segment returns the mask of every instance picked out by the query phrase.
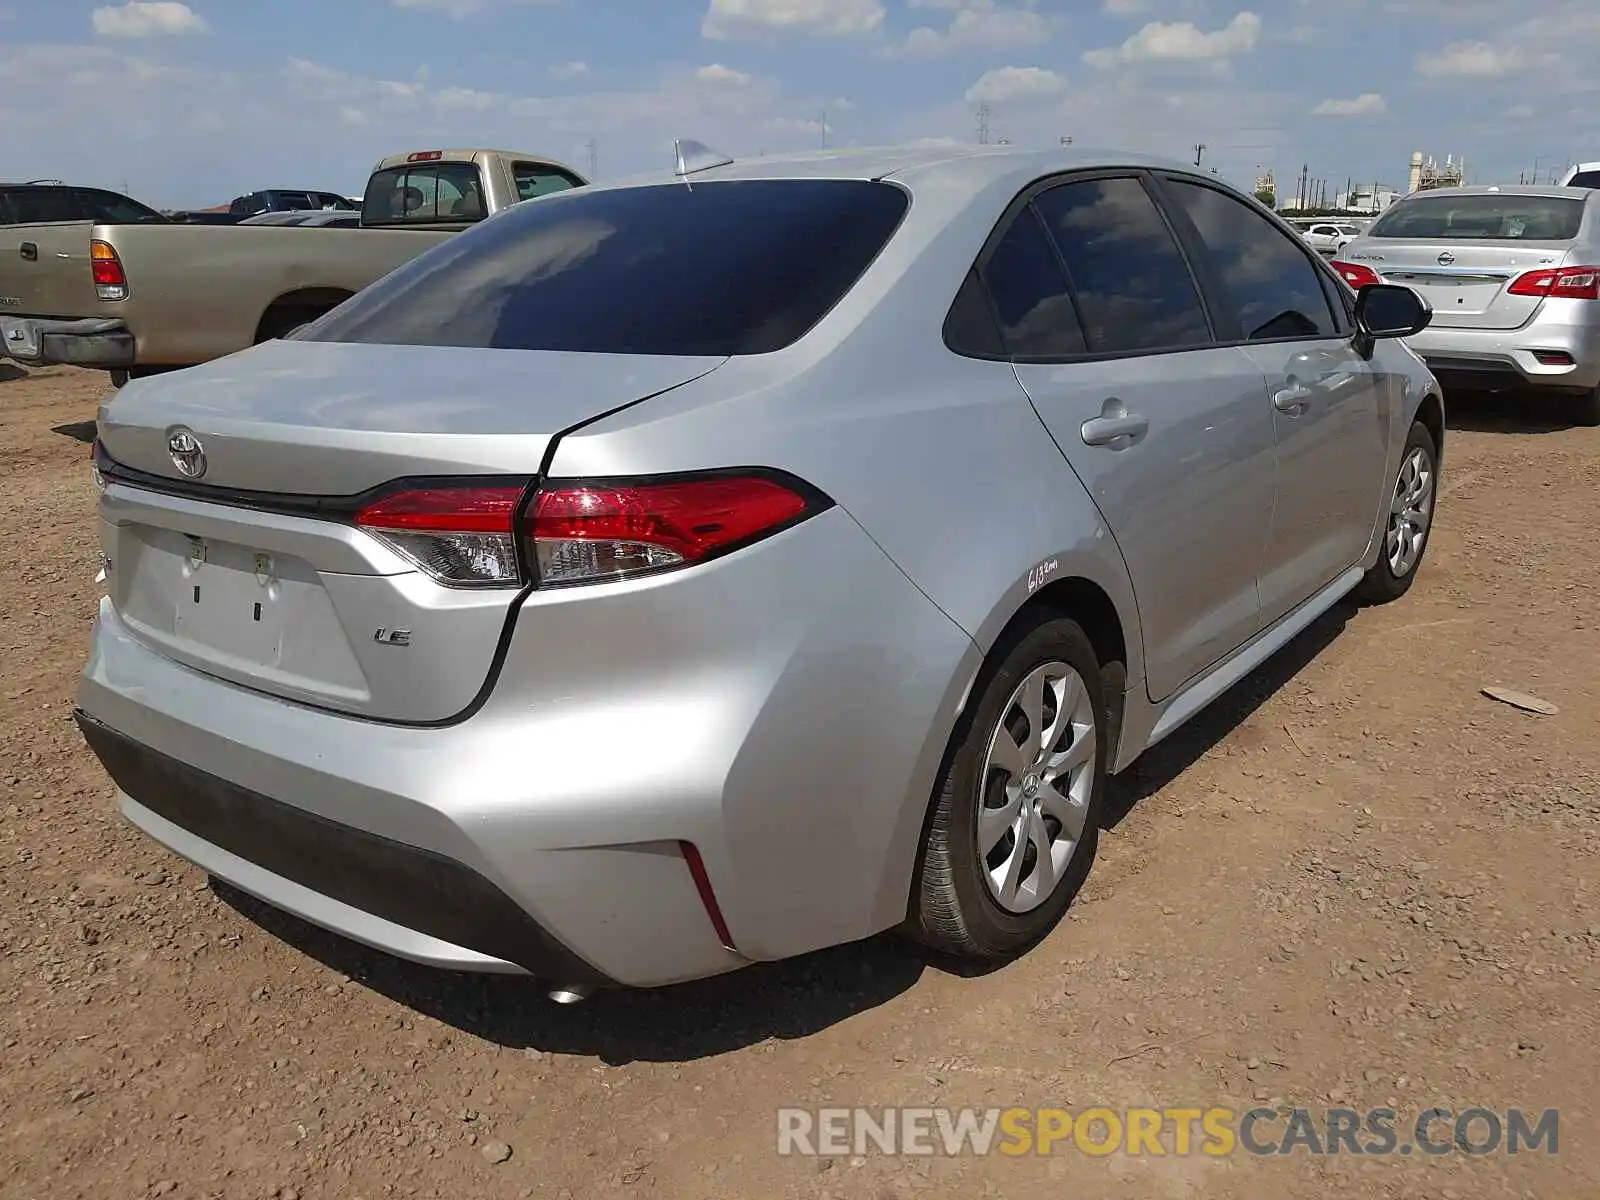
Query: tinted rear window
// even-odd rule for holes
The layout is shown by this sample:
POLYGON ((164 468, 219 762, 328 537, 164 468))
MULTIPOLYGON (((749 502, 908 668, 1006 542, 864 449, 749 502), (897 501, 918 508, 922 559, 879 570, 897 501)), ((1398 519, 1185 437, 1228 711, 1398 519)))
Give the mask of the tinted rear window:
POLYGON ((87 220, 88 215, 74 194, 64 187, 23 187, 9 193, 10 219, 19 224, 87 220))
POLYGON ((1592 170, 1577 172, 1569 182, 1568 186, 1591 188, 1600 188, 1600 171, 1592 170))
POLYGON ((365 193, 363 209, 365 224, 439 223, 481 219, 485 215, 479 171, 476 165, 466 162, 431 162, 399 167, 375 173, 370 179, 365 193))
POLYGON ((517 207, 428 251, 302 331, 306 340, 671 355, 729 355, 771 352, 796 341, 844 296, 892 235, 908 206, 907 194, 890 184, 839 180, 747 180, 647 186, 612 190, 574 189, 517 207))
POLYGON ((1369 237, 1482 240, 1569 240, 1577 236, 1585 204, 1580 198, 1503 194, 1489 195, 1418 197, 1397 202, 1368 231, 1369 237))

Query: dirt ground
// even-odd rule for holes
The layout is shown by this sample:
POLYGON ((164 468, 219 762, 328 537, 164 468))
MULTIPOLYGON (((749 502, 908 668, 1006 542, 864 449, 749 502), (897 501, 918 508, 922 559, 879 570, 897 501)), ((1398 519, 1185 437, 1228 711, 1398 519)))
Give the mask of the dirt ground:
POLYGON ((1454 401, 1436 535, 1417 587, 1401 604, 1334 613, 1117 785, 1114 826, 1072 918, 1029 958, 982 978, 953 976, 887 938, 701 984, 556 1008, 525 983, 435 974, 364 951, 227 892, 126 826, 69 716, 95 598, 96 543, 86 445, 70 436, 105 392, 100 376, 60 369, 28 374, 0 363, 0 563, 0 1062, 0 1196, 24 1198, 619 1197, 1031 1198, 1574 1197, 1600 1194, 1597 991, 1600 987, 1600 605, 1600 430, 1571 429, 1527 399, 1454 401), (776 1109, 796 1105, 1371 1107, 1388 1103, 1408 1118, 1426 1107, 1560 1109, 1559 1153, 1423 1156, 1090 1156, 1068 1146, 1049 1156, 796 1158, 775 1153, 776 1109), (1530 715, 1479 694, 1488 684, 1517 688, 1559 705, 1558 715, 1530 715))

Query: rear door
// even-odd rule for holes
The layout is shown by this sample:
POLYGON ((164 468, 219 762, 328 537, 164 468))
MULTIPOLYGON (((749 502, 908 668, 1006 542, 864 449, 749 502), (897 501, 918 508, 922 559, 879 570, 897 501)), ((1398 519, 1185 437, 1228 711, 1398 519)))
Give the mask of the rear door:
POLYGON ((47 317, 79 317, 97 312, 99 304, 94 289, 89 258, 89 247, 92 225, 85 209, 72 188, 31 186, 8 191, 8 212, 15 224, 0 226, 0 315, 47 317))
POLYGON ((1450 192, 1409 198, 1392 207, 1364 237, 1346 247, 1344 257, 1372 268, 1386 281, 1413 287, 1433 304, 1432 328, 1516 329, 1528 323, 1544 299, 1537 291, 1519 295, 1512 283, 1526 272, 1566 265, 1580 234, 1585 206, 1583 197, 1509 192, 1465 195, 1450 192))
POLYGON ((1263 410, 1270 414, 1277 448, 1277 479, 1270 534, 1259 570, 1262 626, 1275 622, 1361 560, 1370 541, 1386 469, 1388 427, 1381 389, 1388 382, 1354 350, 1346 311, 1332 302, 1335 285, 1314 262, 1306 247, 1250 206, 1200 179, 1175 174, 1163 176, 1163 190, 1214 294, 1219 335, 1239 342, 1266 380, 1263 410))
POLYGON ((1007 328, 1018 376, 1050 434, 1098 506, 1128 565, 1142 619, 1149 695, 1159 701, 1245 642, 1259 623, 1256 573, 1270 522, 1274 483, 1273 430, 1258 368, 1240 349, 1216 347, 1199 292, 1177 243, 1138 172, 1077 178, 1045 188, 1018 212, 984 268, 1007 328))

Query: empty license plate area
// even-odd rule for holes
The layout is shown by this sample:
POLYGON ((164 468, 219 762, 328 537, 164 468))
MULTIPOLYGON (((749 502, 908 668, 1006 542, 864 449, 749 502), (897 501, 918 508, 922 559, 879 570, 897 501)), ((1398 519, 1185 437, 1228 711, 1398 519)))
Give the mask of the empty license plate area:
POLYGON ((174 633, 177 637, 263 665, 276 665, 281 658, 285 611, 290 606, 285 595, 297 581, 284 579, 279 573, 285 565, 293 572, 295 561, 276 561, 273 555, 239 546, 183 536, 175 591, 174 633))
POLYGON ((356 700, 368 694, 365 680, 318 573, 302 558, 145 524, 126 524, 115 529, 116 563, 109 577, 118 614, 140 638, 189 665, 241 682, 315 699, 356 700))

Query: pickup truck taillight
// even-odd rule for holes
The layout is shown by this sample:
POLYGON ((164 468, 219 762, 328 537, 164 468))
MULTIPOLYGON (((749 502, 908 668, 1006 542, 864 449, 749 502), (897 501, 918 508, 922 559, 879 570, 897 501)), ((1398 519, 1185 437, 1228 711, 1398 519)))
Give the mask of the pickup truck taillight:
POLYGON ((91 243, 91 265, 98 298, 103 301, 120 301, 126 299, 129 291, 125 272, 115 250, 109 243, 94 239, 91 243))

